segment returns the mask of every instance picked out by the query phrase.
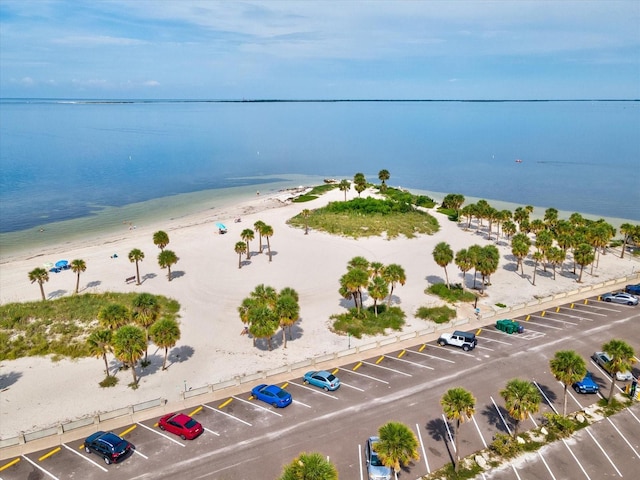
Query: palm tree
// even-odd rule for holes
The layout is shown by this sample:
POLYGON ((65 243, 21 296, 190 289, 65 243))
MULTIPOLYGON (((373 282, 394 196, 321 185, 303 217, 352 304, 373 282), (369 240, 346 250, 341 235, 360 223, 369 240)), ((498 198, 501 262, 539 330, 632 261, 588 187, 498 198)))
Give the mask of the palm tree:
POLYGON ((263 221, 259 220, 254 223, 254 229, 259 235, 259 253, 262 253, 263 247, 262 243, 263 229, 266 224, 263 221))
POLYGON ((366 188, 366 179, 363 173, 356 173, 354 176, 354 181, 355 188, 358 194, 359 197, 361 193, 361 192, 365 190, 366 188))
POLYGON ((251 258, 250 257, 250 247, 249 242, 254 239, 254 232, 252 229, 246 228, 248 229, 243 229, 243 230, 240 235, 242 239, 242 240, 246 242, 246 251, 247 259, 251 258))
POLYGON ((341 294, 346 298, 348 298, 346 294, 352 296, 358 313, 360 313, 360 309, 362 305, 361 291, 361 287, 367 284, 369 276, 366 270, 358 268, 351 268, 340 278, 341 294))
POLYGON ((456 454, 456 461, 453 469, 457 472, 460 461, 459 438, 459 430, 460 424, 471 418, 475 412, 475 406, 476 400, 470 392, 461 387, 455 387, 447 391, 441 399, 440 403, 443 408, 443 412, 448 420, 455 420, 454 429, 454 442, 456 454))
POLYGON ((445 273, 447 288, 450 288, 448 277, 448 273, 446 268, 448 264, 452 262, 454 258, 454 253, 449 244, 445 242, 439 242, 434 248, 432 253, 435 261, 438 265, 444 269, 445 273))
POLYGON ((516 228, 517 228, 515 223, 509 220, 508 220, 503 223, 503 232, 506 237, 509 238, 515 234, 516 232, 516 228))
POLYGON ((384 264, 380 262, 376 261, 372 261, 369 265, 369 269, 368 270, 371 277, 371 278, 375 278, 376 277, 381 276, 384 269, 384 264))
POLYGON ((580 267, 580 272, 578 280, 577 278, 577 283, 581 283, 582 274, 585 266, 594 262, 595 256, 592 249, 590 245, 586 243, 582 243, 577 246, 574 252, 574 260, 580 267))
POLYGON ((256 338, 266 338, 267 340, 269 352, 272 350, 271 338, 276 332, 279 325, 279 320, 274 310, 263 304, 260 304, 249 311, 250 321, 249 331, 254 338, 254 345, 256 338))
POLYGON ((242 265, 242 254, 243 254, 247 252, 247 245, 244 241, 240 241, 235 243, 235 254, 236 252, 239 256, 238 262, 238 268, 240 269, 242 265))
POLYGON ((388 170, 384 169, 379 171, 378 177, 381 182, 381 192, 385 192, 387 188, 386 181, 387 180, 389 180, 390 176, 390 174, 388 170))
POLYGON ((546 272, 546 265, 543 260, 546 259, 548 250, 552 247, 554 239, 553 238, 553 234, 548 230, 544 230, 539 232, 536 236, 535 245, 539 252, 542 254, 543 266, 544 271, 546 272))
POLYGON ((305 235, 308 235, 308 218, 311 214, 311 211, 308 209, 303 209, 301 213, 302 217, 304 218, 305 226, 305 235))
POLYGON ((563 402, 563 415, 566 416, 567 402, 567 391, 569 386, 583 379, 587 372, 586 365, 582 357, 574 351, 568 350, 556 352, 553 359, 550 360, 550 370, 554 377, 564 385, 563 402))
POLYGON ((286 341, 285 329, 289 328, 289 336, 291 340, 291 328, 295 322, 299 319, 299 314, 300 308, 296 296, 288 293, 283 293, 281 292, 276 302, 275 310, 279 321, 279 325, 282 330, 283 347, 286 348, 286 341))
POLYGON ((143 261, 144 257, 144 253, 140 249, 134 248, 129 252, 128 257, 130 262, 133 263, 135 262, 136 268, 136 275, 137 285, 140 285, 139 262, 143 261))
POLYGON ((515 421, 513 437, 515 438, 517 434, 519 423, 530 415, 538 412, 541 400, 540 394, 536 387, 531 382, 516 378, 511 380, 506 384, 506 388, 499 393, 505 401, 506 410, 515 421))
POLYGON ((602 350, 610 357, 609 370, 612 376, 612 381, 610 389, 610 393, 608 398, 609 402, 613 397, 617 373, 631 370, 631 365, 633 364, 635 355, 634 349, 624 341, 616 339, 613 339, 603 345, 602 350))
POLYGON ((462 249, 457 252, 454 260, 456 264, 462 273, 462 287, 464 291, 465 285, 465 281, 466 273, 473 267, 473 263, 472 258, 469 254, 468 249, 462 249))
POLYGON ((344 199, 345 203, 347 199, 347 192, 350 190, 351 186, 351 182, 346 179, 342 179, 338 186, 340 191, 344 192, 344 199))
POLYGON ((623 240, 622 249, 621 253, 620 258, 624 258, 625 251, 628 243, 634 236, 638 236, 640 233, 636 233, 636 231, 640 232, 640 227, 629 223, 624 223, 620 225, 620 231, 623 235, 623 240))
POLYGON ((545 210, 544 221, 549 229, 553 229, 556 225, 558 221, 558 215, 559 213, 557 209, 553 208, 548 208, 545 210))
POLYGON ((512 238, 511 243, 512 249, 512 253, 517 259, 517 266, 519 266, 521 270, 521 276, 524 276, 523 266, 523 262, 524 258, 528 255, 531 241, 527 235, 523 233, 516 233, 512 238))
POLYGON ((319 453, 302 453, 289 464, 284 467, 283 473, 279 480, 338 480, 338 473, 334 465, 327 459, 326 459, 319 453))
POLYGON ((153 234, 153 243, 161 249, 159 250, 164 250, 164 249, 169 243, 169 238, 167 233, 163 231, 158 231, 153 234))
POLYGON ((109 330, 114 331, 127 324, 130 318, 130 312, 124 305, 118 304, 110 304, 105 306, 99 311, 97 316, 101 326, 109 330))
POLYGON ((40 267, 35 268, 35 269, 28 273, 29 280, 33 283, 37 282, 39 285, 42 298, 42 301, 45 301, 46 299, 43 287, 43 284, 49 280, 49 276, 47 270, 40 267))
POLYGON ((156 321, 151 327, 149 332, 152 340, 159 348, 164 348, 165 352, 163 361, 162 370, 166 370, 166 364, 168 353, 168 349, 173 347, 180 338, 180 329, 178 324, 175 320, 168 318, 163 318, 156 321))
POLYGON ((146 346, 145 335, 144 331, 139 327, 132 325, 126 325, 119 328, 115 333, 113 337, 113 346, 115 355, 123 364, 127 365, 131 368, 133 377, 133 385, 137 387, 137 379, 135 369, 136 362, 141 358, 146 346))
POLYGON ((538 263, 542 261, 544 258, 542 252, 538 251, 535 251, 532 256, 534 260, 534 270, 532 282, 532 285, 536 286, 535 285, 536 274, 537 268, 538 263))
POLYGON ((264 225, 263 229, 262 230, 262 235, 266 238, 267 242, 269 261, 270 263, 272 260, 272 253, 270 249, 270 243, 269 238, 274 235, 272 234, 274 233, 273 228, 269 225, 264 225))
POLYGON ((133 309, 132 314, 134 322, 145 330, 145 351, 144 362, 147 363, 148 353, 148 346, 149 328, 157 320, 160 313, 160 306, 157 297, 149 293, 139 293, 133 300, 133 309))
POLYGON ((71 263, 71 269, 73 272, 77 274, 77 278, 75 290, 75 294, 77 294, 79 289, 80 274, 85 271, 86 271, 86 264, 84 260, 80 259, 74 259, 71 263))
POLYGON ((266 286, 263 284, 258 284, 250 294, 250 297, 254 299, 262 305, 265 305, 271 308, 275 308, 278 296, 277 292, 274 288, 270 286, 266 286))
POLYGON ((388 467, 393 468, 396 480, 399 472, 402 466, 407 465, 413 460, 417 460, 420 458, 418 452, 418 441, 416 436, 410 428, 404 424, 399 422, 388 422, 379 428, 379 440, 375 446, 375 450, 382 463, 388 467))
POLYGON ((110 375, 107 359, 107 353, 112 352, 112 334, 111 330, 105 329, 97 330, 91 333, 87 339, 87 343, 90 349, 90 353, 98 358, 102 357, 105 364, 105 371, 108 378, 110 375))
POLYGON ((382 272, 382 276, 387 282, 390 286, 390 292, 388 298, 387 304, 387 308, 390 308, 393 293, 396 283, 399 283, 402 287, 406 281, 406 274, 402 266, 395 264, 390 264, 384 268, 382 272))
POLYGON ((553 246, 548 250, 547 254, 547 260, 551 263, 553 270, 554 277, 554 281, 556 278, 556 268, 558 265, 562 265, 566 257, 566 252, 560 248, 553 246))
POLYGON ((171 266, 178 262, 179 258, 177 256, 173 251, 169 250, 163 250, 158 256, 158 261, 159 265, 162 269, 167 268, 168 270, 168 280, 171 281, 171 266))
POLYGON ((374 300, 374 310, 376 318, 378 314, 378 308, 377 306, 378 302, 386 298, 389 292, 389 286, 387 282, 384 278, 380 276, 375 276, 371 281, 368 286, 368 290, 369 294, 374 300))
MULTIPOLYGON (((485 279, 490 278, 491 274, 497 270, 499 263, 499 258, 500 258, 498 249, 493 245, 485 245, 480 251, 477 257, 474 265, 477 271, 481 272, 482 280, 481 295, 484 291, 485 279)), ((490 279, 485 283, 490 284, 490 279)))

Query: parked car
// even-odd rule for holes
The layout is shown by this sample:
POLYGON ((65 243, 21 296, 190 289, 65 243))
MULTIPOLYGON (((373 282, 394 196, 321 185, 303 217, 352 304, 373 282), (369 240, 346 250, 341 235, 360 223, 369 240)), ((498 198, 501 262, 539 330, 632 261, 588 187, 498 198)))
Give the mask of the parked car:
POLYGON ((310 384, 322 388, 326 391, 333 391, 337 390, 340 386, 340 381, 338 377, 327 371, 321 370, 323 371, 310 371, 304 374, 303 381, 306 384, 310 384))
POLYGON ((179 436, 184 440, 191 440, 202 434, 204 430, 201 424, 188 415, 180 413, 171 413, 164 416, 158 421, 159 428, 179 436))
POLYGON ((477 344, 477 340, 475 334, 467 332, 459 331, 455 331, 452 333, 443 333, 439 338, 437 342, 440 346, 451 345, 456 346, 463 349, 465 351, 469 351, 475 348, 477 344))
POLYGON ((585 376, 581 381, 576 382, 572 385, 574 389, 577 393, 583 393, 581 394, 590 393, 596 393, 599 391, 599 387, 597 383, 593 380, 591 372, 587 371, 585 376))
POLYGON ((634 285, 626 285, 625 290, 625 292, 634 295, 640 295, 640 284, 636 284, 634 285))
MULTIPOLYGON (((592 357, 595 362, 601 367, 610 375, 612 375, 610 368, 610 364, 611 358, 604 352, 595 352, 592 357)), ((633 375, 628 371, 624 371, 616 373, 616 379, 620 381, 627 381, 633 379, 633 375)))
POLYGON ((111 432, 98 431, 85 439, 84 446, 86 453, 95 453, 101 456, 106 464, 116 463, 123 460, 132 453, 135 448, 131 443, 115 434, 111 432))
POLYGON ((251 392, 254 397, 277 408, 283 408, 292 403, 292 397, 290 393, 283 389, 275 385, 270 385, 262 384, 253 388, 251 392))
POLYGON ((367 439, 365 446, 365 454, 368 477, 369 480, 391 480, 392 476, 391 468, 383 465, 378 456, 375 450, 375 446, 379 439, 377 436, 372 436, 367 439))
POLYGON ((606 302, 611 302, 629 305, 637 305, 639 301, 638 298, 631 294, 623 292, 618 292, 614 293, 608 293, 602 296, 602 300, 606 302))

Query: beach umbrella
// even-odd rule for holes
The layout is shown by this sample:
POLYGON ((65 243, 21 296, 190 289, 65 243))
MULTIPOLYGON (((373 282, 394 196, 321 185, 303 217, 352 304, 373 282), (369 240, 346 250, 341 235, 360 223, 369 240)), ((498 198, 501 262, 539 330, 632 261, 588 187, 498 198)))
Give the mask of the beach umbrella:
POLYGON ((56 268, 63 268, 67 266, 69 262, 66 260, 60 260, 56 262, 55 265, 56 268))
POLYGON ((49 269, 53 267, 53 263, 51 262, 47 262, 42 265, 47 269, 49 269))
POLYGON ((223 223, 217 222, 216 225, 217 228, 224 230, 228 229, 227 228, 223 223))

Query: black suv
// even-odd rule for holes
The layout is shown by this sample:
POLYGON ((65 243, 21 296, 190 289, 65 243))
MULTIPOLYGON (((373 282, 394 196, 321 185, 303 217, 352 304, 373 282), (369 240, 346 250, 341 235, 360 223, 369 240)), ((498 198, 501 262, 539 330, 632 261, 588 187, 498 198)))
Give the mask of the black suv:
POLYGON ((87 438, 84 443, 86 453, 95 453, 102 456, 106 464, 116 463, 126 458, 135 448, 131 443, 115 434, 111 432, 98 431, 87 438))

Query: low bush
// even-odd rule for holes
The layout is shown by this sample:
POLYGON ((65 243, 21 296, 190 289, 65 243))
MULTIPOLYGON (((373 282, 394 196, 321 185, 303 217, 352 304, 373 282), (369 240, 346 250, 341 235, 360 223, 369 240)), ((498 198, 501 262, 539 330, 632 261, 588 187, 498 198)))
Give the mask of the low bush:
POLYGON ((476 295, 463 289, 461 284, 451 284, 449 289, 445 283, 438 283, 432 285, 425 290, 425 293, 427 293, 435 295, 450 303, 462 302, 466 302, 468 303, 473 302, 477 299, 476 295))
POLYGON ((358 312, 354 307, 346 313, 330 316, 334 321, 332 326, 332 330, 337 333, 348 334, 356 338, 362 338, 363 335, 376 335, 384 333, 388 329, 397 331, 401 330, 405 322, 405 313, 398 307, 392 307, 387 309, 385 305, 379 305, 377 317, 372 306, 358 312))
POLYGON ((456 311, 446 306, 442 306, 438 307, 419 307, 415 315, 418 318, 425 320, 429 320, 434 322, 438 324, 447 323, 456 316, 456 311))

